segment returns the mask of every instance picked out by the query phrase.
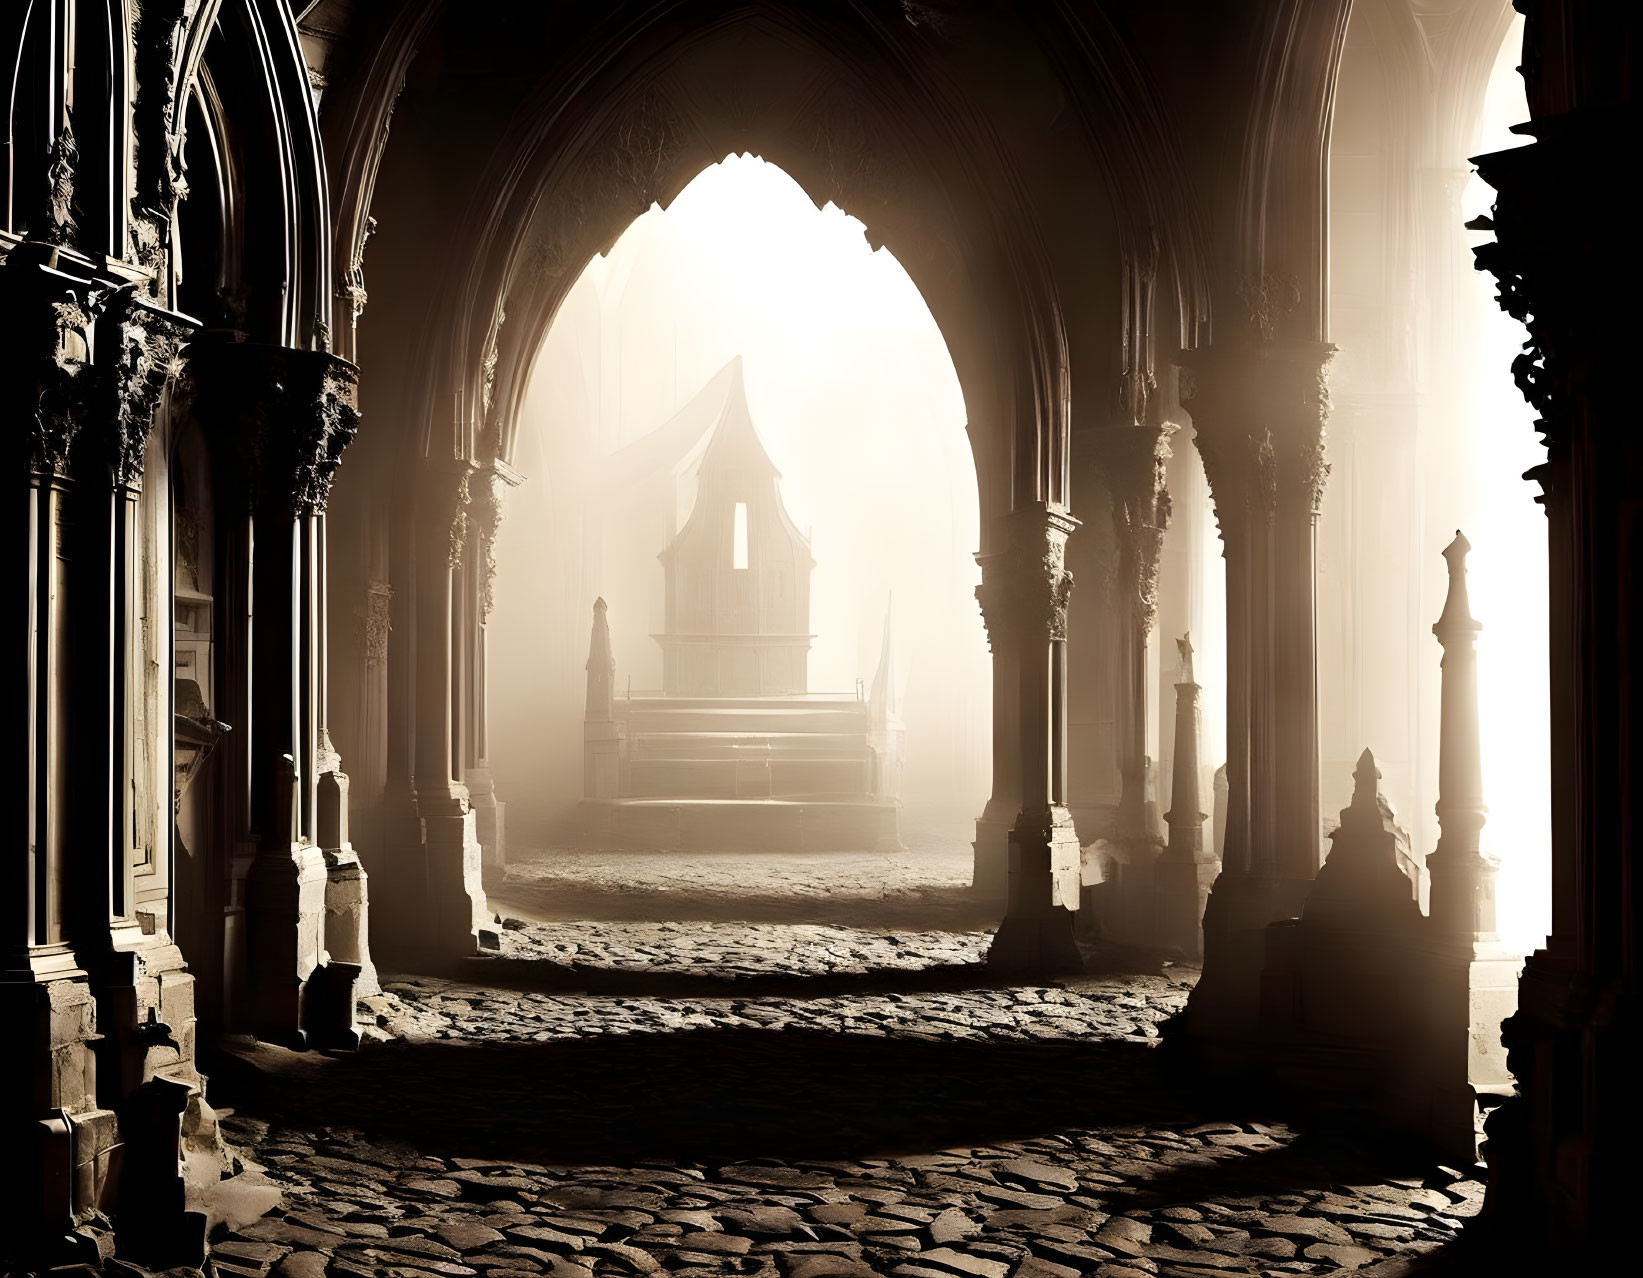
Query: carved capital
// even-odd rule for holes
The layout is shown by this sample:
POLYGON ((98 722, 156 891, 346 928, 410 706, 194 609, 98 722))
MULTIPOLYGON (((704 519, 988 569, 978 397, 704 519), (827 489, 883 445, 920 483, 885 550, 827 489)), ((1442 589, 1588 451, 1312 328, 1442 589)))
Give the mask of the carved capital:
POLYGON ((201 417, 233 424, 226 428, 241 441, 240 460, 253 509, 304 515, 323 513, 342 454, 357 432, 360 416, 357 407, 357 367, 330 353, 248 343, 217 342, 190 347, 189 373, 201 417))
POLYGON ((0 338, 9 353, 8 376, 0 388, 13 420, 19 422, 25 463, 33 475, 67 478, 75 440, 92 416, 97 376, 92 363, 92 324, 106 297, 106 292, 29 260, 17 249, 6 264, 1 281, 9 303, 0 312, 0 338))
POLYGON ((470 482, 469 523, 477 539, 477 558, 480 576, 481 619, 488 619, 494 602, 494 578, 496 570, 495 541, 503 515, 502 484, 493 472, 482 472, 470 482))
POLYGON ((103 458, 116 486, 133 491, 141 489, 146 448, 162 393, 170 380, 180 371, 180 352, 191 330, 179 320, 141 301, 136 284, 118 289, 98 325, 99 385, 102 393, 98 425, 104 436, 103 458))
POLYGON ((1171 427, 1147 424, 1110 427, 1087 431, 1080 441, 1092 456, 1111 497, 1113 522, 1118 552, 1117 569, 1130 609, 1144 632, 1149 632, 1156 616, 1158 567, 1163 540, 1171 515, 1171 502, 1166 483, 1171 427))
POLYGON ((423 470, 419 488, 419 521, 433 554, 443 554, 448 567, 454 570, 460 566, 468 543, 470 524, 470 513, 475 467, 467 460, 454 460, 441 465, 430 462, 423 470))
POLYGON ((1325 430, 1330 406, 1326 372, 1335 348, 1324 342, 1274 342, 1192 352, 1185 357, 1191 375, 1183 381, 1183 397, 1193 418, 1198 445, 1223 531, 1249 517, 1270 518, 1283 509, 1316 513, 1329 470, 1325 457, 1325 430))
POLYGON ((1065 565, 1066 541, 1078 522, 1063 511, 1039 506, 1013 512, 1002 521, 1005 529, 1004 548, 976 556, 984 578, 975 591, 993 651, 1013 643, 1032 644, 1067 638, 1067 614, 1074 577, 1065 565))

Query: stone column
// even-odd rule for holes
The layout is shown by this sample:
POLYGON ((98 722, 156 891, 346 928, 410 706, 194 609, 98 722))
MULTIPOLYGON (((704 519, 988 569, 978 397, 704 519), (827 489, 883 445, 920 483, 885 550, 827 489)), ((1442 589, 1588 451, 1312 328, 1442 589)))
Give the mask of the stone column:
POLYGON ((1501 307, 1528 326, 1528 341, 1512 367, 1519 387, 1536 410, 1549 455, 1537 473, 1548 518, 1552 745, 1552 934, 1525 964, 1516 1011, 1503 1030, 1520 1096, 1497 1107, 1487 1124, 1491 1186, 1486 1211, 1515 1251, 1541 1244, 1552 1267, 1601 1267, 1616 1221, 1633 1209, 1636 1156, 1643 1120, 1633 1081, 1643 1049, 1639 980, 1643 965, 1638 887, 1643 875, 1643 596, 1638 567, 1643 560, 1643 443, 1637 430, 1634 309, 1643 281, 1643 249, 1624 208, 1601 186, 1619 158, 1634 153, 1639 129, 1635 52, 1643 25, 1637 6, 1576 4, 1571 0, 1519 0, 1525 15, 1523 73, 1531 114, 1530 145, 1474 159, 1480 175, 1498 192, 1492 213, 1472 225, 1496 237, 1475 251, 1479 267, 1497 277, 1501 307))
POLYGON ((1208 815, 1201 810, 1199 688, 1194 678, 1190 635, 1177 641, 1180 654, 1180 675, 1175 685, 1176 701, 1171 807, 1165 817, 1169 830, 1169 842, 1156 867, 1156 940, 1179 951, 1193 960, 1202 956, 1202 921, 1204 905, 1215 874, 1215 856, 1204 844, 1204 823, 1208 815))
POLYGON ((1003 972, 1040 973, 1078 969, 1082 963, 1071 932, 1079 897, 1079 845, 1067 804, 1067 710, 1066 613, 1073 580, 1065 567, 1066 542, 1078 523, 1063 508, 1039 504, 1006 515, 996 551, 980 556, 983 580, 977 591, 990 636, 1007 635, 1007 648, 1015 654, 1013 681, 1018 691, 1021 806, 1010 834, 1006 914, 989 950, 988 965, 1003 972))
POLYGON ((1485 825, 1475 650, 1481 624, 1470 615, 1465 562, 1471 547, 1459 530, 1444 554, 1448 564, 1449 587, 1444 609, 1433 630, 1443 648, 1437 815, 1441 836, 1426 864, 1430 882, 1431 1024, 1427 1038, 1433 1093, 1430 1103, 1433 1140, 1457 1157, 1476 1160, 1481 1133, 1480 1099, 1507 1096, 1512 1085, 1498 1027, 1514 1011, 1519 961, 1501 947, 1496 931, 1495 862, 1481 853, 1480 832, 1485 825))
POLYGON ((1118 882, 1112 886, 1102 922, 1111 939, 1144 945, 1154 942, 1154 866, 1163 845, 1157 827, 1157 806, 1150 801, 1148 641, 1157 612, 1158 564, 1171 509, 1165 481, 1170 427, 1153 424, 1134 424, 1090 430, 1086 436, 1100 478, 1110 497, 1117 552, 1110 624, 1114 642, 1104 657, 1110 662, 1117 695, 1116 742, 1121 794, 1113 825, 1096 847, 1118 865, 1118 882))
POLYGON ((476 828, 484 867, 500 869, 506 865, 505 834, 505 804, 497 798, 489 757, 488 718, 488 618, 494 602, 495 544, 503 512, 503 498, 506 487, 517 486, 523 477, 502 461, 493 461, 470 482, 471 557, 475 575, 470 587, 470 646, 467 699, 468 728, 466 738, 470 757, 463 772, 476 818, 476 828))
MULTIPOLYGON (((974 892, 985 900, 1006 900, 1010 878, 1009 833, 1021 808, 1019 696, 1014 638, 1001 621, 997 626, 982 607, 992 661, 992 783, 990 796, 976 823, 972 885, 974 892)), ((976 556, 983 563, 985 580, 985 556, 976 556)))
POLYGON ((0 707, 0 723, 18 783, 8 810, 13 831, 0 855, 0 1018, 9 1040, 0 1057, 0 1145, 19 1188, 0 1197, 0 1236, 14 1240, 64 1235, 97 1206, 95 1192, 107 1169, 106 1154, 113 1145, 113 1115, 97 1104, 95 1005, 87 979, 71 947, 70 908, 77 887, 103 899, 103 885, 71 878, 66 833, 72 803, 69 773, 67 567, 63 535, 71 447, 84 421, 91 377, 88 331, 93 303, 83 285, 44 263, 26 261, 19 247, 0 273, 0 327, 8 354, 7 375, 0 387, 18 453, 11 510, 14 545, 3 602, 12 686, 0 707))
POLYGON ((94 776, 102 776, 104 801, 75 804, 76 878, 84 885, 76 909, 76 948, 91 976, 98 1003, 100 1095, 117 1111, 122 1148, 117 1233, 122 1252, 154 1263, 198 1264, 204 1259, 205 1216, 187 1211, 179 1152, 183 1114, 210 1123, 195 1058, 195 980, 175 939, 179 884, 175 870, 173 741, 174 737, 170 557, 151 564, 165 575, 149 599, 145 551, 164 553, 164 543, 145 547, 144 502, 169 502, 166 487, 144 496, 146 454, 162 395, 180 369, 179 349, 190 331, 183 321, 154 307, 131 285, 114 290, 97 322, 94 344, 99 376, 87 424, 76 447, 70 560, 74 563, 75 723, 84 725, 74 767, 89 800, 94 776), (137 900, 139 866, 143 869, 144 900, 137 900))
POLYGON ((422 835, 420 880, 411 884, 413 917, 421 922, 416 934, 421 951, 447 960, 475 953, 478 929, 487 921, 476 820, 465 785, 456 780, 457 651, 454 621, 459 604, 457 576, 468 540, 468 505, 473 467, 465 461, 426 465, 419 486, 416 606, 416 666, 415 801, 422 835))
POLYGON ((326 962, 326 912, 332 871, 339 877, 338 892, 363 898, 364 881, 354 858, 329 866, 319 843, 324 592, 321 517, 340 456, 357 429, 357 370, 328 353, 233 342, 196 343, 191 348, 190 365, 201 421, 239 445, 238 469, 249 519, 249 564, 239 565, 250 579, 250 827, 257 849, 246 880, 247 976, 246 1027, 263 1037, 290 1043, 349 1043, 355 1039, 351 997, 309 998, 311 980, 319 973, 328 992, 344 972, 320 973, 326 962))
POLYGON ((1205 908, 1204 972, 1187 1008, 1186 1031, 1197 1038, 1238 1039, 1252 1033, 1259 1008, 1258 989, 1266 923, 1298 916, 1321 857, 1317 705, 1314 528, 1327 467, 1323 458, 1328 401, 1325 372, 1334 348, 1326 343, 1277 339, 1192 354, 1189 403, 1222 534, 1227 578, 1227 668, 1228 806, 1223 866, 1205 908))
POLYGON ((614 715, 615 660, 612 653, 606 602, 602 597, 594 601, 589 653, 585 668, 587 679, 584 725, 584 798, 596 800, 615 799, 619 792, 621 732, 614 715))

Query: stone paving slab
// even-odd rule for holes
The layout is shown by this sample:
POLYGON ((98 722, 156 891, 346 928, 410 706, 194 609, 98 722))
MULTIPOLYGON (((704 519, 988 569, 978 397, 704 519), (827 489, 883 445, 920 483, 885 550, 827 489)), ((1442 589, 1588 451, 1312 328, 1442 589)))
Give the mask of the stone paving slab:
POLYGON ((248 1048, 221 1081, 243 1100, 224 1128, 286 1193, 277 1212, 236 1232, 235 1265, 282 1278, 509 1278, 513 1275, 756 1275, 760 1278, 1040 1278, 1333 1273, 1418 1256, 1452 1239, 1481 1203, 1482 1185, 1457 1171, 1408 1163, 1208 1102, 1191 1106, 1156 1045, 1159 1022, 1183 1005, 1187 974, 1092 977, 1063 986, 920 987, 928 972, 974 964, 986 935, 876 933, 831 926, 523 924, 508 930, 508 962, 538 961, 576 979, 606 972, 689 973, 724 993, 687 997, 521 990, 452 979, 389 977, 377 1014, 400 1038, 350 1056, 248 1048), (858 982, 849 992, 739 995, 747 981, 783 976, 858 982))

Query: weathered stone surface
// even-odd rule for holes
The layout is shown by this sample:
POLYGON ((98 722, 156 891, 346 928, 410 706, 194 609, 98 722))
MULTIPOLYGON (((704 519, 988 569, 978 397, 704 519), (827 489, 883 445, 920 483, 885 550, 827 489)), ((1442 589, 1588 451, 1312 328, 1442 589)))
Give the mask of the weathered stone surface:
POLYGON ((489 1244, 504 1241, 504 1235, 499 1231, 486 1225, 460 1222, 453 1222, 438 1226, 433 1233, 448 1246, 464 1252, 478 1249, 489 1244))
POLYGON ((1125 1217, 1114 1217, 1105 1222, 1095 1234, 1094 1241, 1099 1244, 1123 1255, 1140 1256, 1151 1238, 1151 1230, 1149 1226, 1125 1217))
POLYGON ((859 1261, 852 1260, 846 1257, 823 1254, 809 1254, 793 1257, 788 1261, 785 1270, 787 1278, 876 1278, 875 1271, 859 1261))
POLYGON ((314 1251, 287 1254, 275 1264, 271 1272, 274 1278, 326 1278, 327 1257, 323 1253, 314 1251))
POLYGON ((1304 1255, 1310 1259, 1325 1259, 1333 1261, 1342 1268, 1357 1268, 1378 1259, 1378 1253, 1363 1247, 1317 1243, 1305 1248, 1304 1255))
POLYGON ((1309 1239, 1339 1245, 1351 1245, 1351 1237, 1343 1228, 1324 1219, 1291 1215, 1277 1215, 1266 1218, 1261 1227, 1264 1232, 1295 1239, 1309 1239))
POLYGON ((849 989, 784 991, 750 983, 800 969, 820 977, 911 972, 974 961, 985 936, 756 925, 519 925, 506 931, 505 954, 566 972, 692 976, 690 995, 553 992, 576 985, 390 977, 382 1005, 411 1040, 351 1056, 325 1078, 360 1077, 347 1099, 361 1132, 310 1115, 334 1083, 301 1074, 295 1053, 266 1065, 271 1109, 224 1120, 295 1210, 228 1233, 247 1278, 492 1278, 742 1274, 750 1278, 1068 1278, 1336 1272, 1363 1256, 1412 1255, 1453 1236, 1481 1198, 1481 1185, 1441 1173, 1388 1182, 1343 1164, 1279 1190, 1262 1177, 1240 1190, 1239 1165, 1253 1154, 1278 1157, 1297 1135, 1283 1125, 1222 1121, 1188 1107, 1143 1057, 1135 1071, 1102 1069, 1101 1112, 1146 1115, 1149 1121, 1078 1128, 1074 1098, 1089 1096, 1091 1051, 1130 1038, 1180 1007, 1185 984, 1155 977, 1089 977, 1066 988, 854 983, 849 989), (966 1074, 937 1073, 888 1107, 870 1089, 838 1090, 798 1147, 826 1157, 767 1158, 746 1132, 786 1133, 805 1108, 766 1081, 794 1061, 793 1034, 804 1042, 899 1043, 941 1053, 976 1043, 989 1054, 1049 1048, 1060 1056, 997 1057, 1000 1087, 989 1093, 966 1074), (735 1098, 723 1121, 702 1106, 717 1161, 649 1155, 602 1165, 557 1158, 552 1143, 566 1122, 600 1131, 632 1114, 667 1125, 674 1045, 700 1034, 737 1036, 712 1093, 735 1098), (471 1070, 481 1081, 470 1109, 441 1093, 426 1153, 398 1112, 414 1094, 393 1054, 445 1039, 461 1054, 433 1059, 441 1070, 471 1070), (957 1124, 938 1150, 870 1158, 891 1123, 913 1147, 945 1127, 979 1089, 987 1097, 1044 1096, 1044 1109, 1003 1138, 989 1114, 957 1124), (605 1073, 494 1069, 484 1052, 598 1049, 627 1035, 655 1036, 605 1073), (1148 1208, 1162 1176, 1170 1199, 1148 1208), (1215 1168, 1197 1183, 1194 1160, 1215 1168))

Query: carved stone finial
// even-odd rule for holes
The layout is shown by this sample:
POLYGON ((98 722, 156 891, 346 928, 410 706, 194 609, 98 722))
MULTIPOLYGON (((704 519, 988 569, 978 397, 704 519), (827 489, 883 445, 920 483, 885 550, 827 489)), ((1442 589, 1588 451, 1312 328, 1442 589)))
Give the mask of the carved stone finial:
POLYGON ((1353 927, 1371 932, 1420 926, 1421 917, 1414 884, 1398 861, 1399 832, 1393 812, 1378 790, 1381 774, 1370 749, 1365 748, 1356 763, 1352 801, 1340 813, 1340 823, 1330 834, 1331 848, 1309 894, 1303 916, 1308 923, 1353 927))
POLYGON ((1360 756, 1354 772, 1354 790, 1349 810, 1354 812, 1371 813, 1378 817, 1380 811, 1378 782, 1382 777, 1370 749, 1366 747, 1360 756))
POLYGON ((1466 579, 1466 559, 1472 547, 1458 528, 1454 539, 1442 553, 1447 562, 1449 578, 1448 591, 1443 611, 1432 630, 1442 642, 1447 635, 1452 636, 1468 631, 1475 632, 1482 630, 1481 624, 1470 614, 1469 595, 1466 579))
POLYGON ((1190 642, 1190 630, 1176 641, 1180 660, 1180 668, 1177 684, 1195 684, 1193 660, 1192 660, 1194 649, 1190 642))
POLYGON ((1442 934, 1467 943, 1495 938, 1495 863, 1481 853, 1480 835, 1488 814, 1483 795, 1475 645, 1482 625, 1471 615, 1465 577, 1465 559, 1471 548, 1460 531, 1443 553, 1449 568, 1449 589, 1443 611, 1433 630, 1442 647, 1437 815, 1440 833, 1437 846, 1429 860, 1431 917, 1442 934))
POLYGON ((600 596, 594 603, 589 655, 586 665, 587 679, 585 721, 608 723, 614 718, 614 695, 615 663, 611 645, 606 602, 600 596))

